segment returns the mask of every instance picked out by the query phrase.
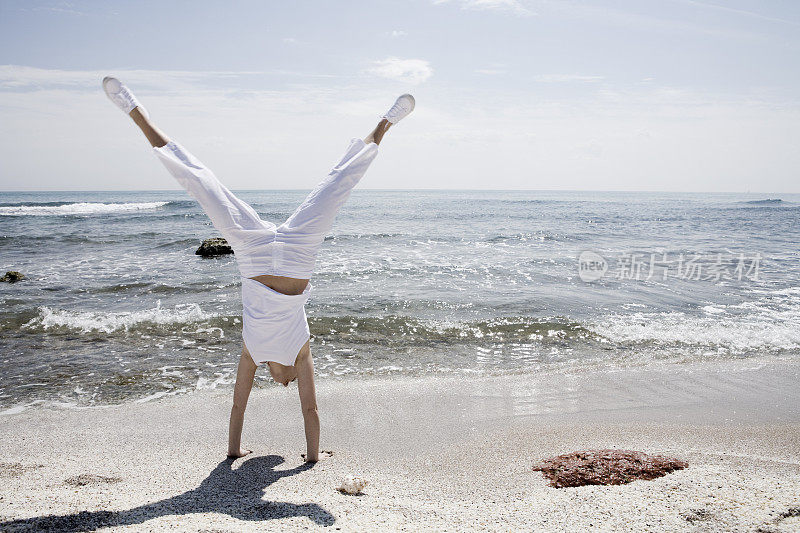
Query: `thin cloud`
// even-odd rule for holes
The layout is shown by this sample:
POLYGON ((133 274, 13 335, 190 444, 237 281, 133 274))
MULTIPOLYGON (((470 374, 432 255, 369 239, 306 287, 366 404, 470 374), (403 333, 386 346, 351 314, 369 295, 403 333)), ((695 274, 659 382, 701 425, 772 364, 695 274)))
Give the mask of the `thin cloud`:
MULTIPOLYGON (((498 92, 468 87, 455 92, 445 85, 427 87, 425 104, 394 141, 398 143, 397 157, 363 185, 381 188, 540 188, 544 187, 591 188, 602 182, 605 189, 642 188, 641 173, 648 173, 650 184, 668 184, 673 191, 752 187, 752 175, 770 174, 780 177, 755 184, 763 190, 790 189, 791 170, 800 164, 787 132, 797 131, 798 102, 756 101, 758 94, 699 93, 686 89, 626 84, 615 93, 593 90, 577 96, 571 91, 540 92, 532 100, 529 86, 498 92), (499 151, 516 154, 512 171, 487 182, 499 151), (410 176, 407 170, 417 164, 436 169, 445 160, 453 171, 433 180, 425 172, 410 176), (426 148, 444 138, 452 140, 433 152, 426 148), (407 165, 399 150, 412 155, 413 165, 407 165), (726 176, 723 186, 710 176, 726 176)), ((391 95, 361 77, 316 87, 308 84, 243 92, 228 90, 240 84, 236 77, 225 78, 227 86, 210 91, 204 84, 180 91, 166 85, 190 83, 187 72, 166 76, 163 71, 139 72, 140 78, 158 81, 168 90, 151 90, 138 95, 174 137, 211 163, 231 189, 310 188, 343 148, 349 132, 360 133, 391 103, 391 95), (316 130, 315 150, 308 151, 308 127, 316 130), (277 165, 275 172, 263 173, 264 164, 277 165)), ((64 182, 75 188, 91 189, 108 188, 108 161, 115 161, 114 188, 133 190, 178 187, 147 154, 137 130, 104 98, 96 72, 80 71, 73 76, 91 81, 90 91, 67 88, 3 91, 0 104, 4 128, 0 132, 1 188, 64 189, 64 182), (68 164, 77 152, 87 151, 101 156, 81 159, 80 164, 68 164), (52 157, 38 157, 42 145, 48 147, 52 157)), ((68 75, 69 71, 30 70, 42 79, 68 75)), ((118 75, 138 91, 140 83, 121 70, 118 75)), ((503 68, 501 64, 486 63, 484 68, 503 68)))
POLYGON ((421 59, 403 59, 395 57, 389 57, 383 60, 375 61, 372 66, 367 72, 372 75, 413 84, 419 84, 424 82, 433 75, 433 70, 428 61, 421 59))
POLYGON ((601 76, 586 75, 566 74, 546 74, 544 75, 539 75, 535 77, 535 81, 546 83, 558 83, 581 82, 597 82, 601 81, 605 78, 601 76))
POLYGON ((683 3, 693 5, 698 7, 712 9, 761 20, 769 22, 792 25, 793 26, 800 26, 800 22, 781 18, 773 17, 750 11, 696 0, 677 0, 683 3))
POLYGON ((52 89, 80 90, 85 89, 97 90, 101 79, 108 75, 117 76, 126 81, 150 88, 163 89, 175 89, 207 83, 222 83, 234 79, 255 76, 286 76, 314 78, 340 78, 335 75, 278 70, 264 71, 190 71, 168 70, 126 70, 116 69, 94 70, 74 70, 44 69, 35 67, 15 65, 0 65, 0 91, 28 91, 52 89))
POLYGON ((390 37, 395 38, 404 37, 408 35, 407 31, 401 30, 392 30, 389 34, 390 37))
MULTIPOLYGON (((728 26, 721 26, 720 17, 698 17, 696 13, 691 13, 690 17, 672 19, 651 13, 635 12, 606 5, 599 5, 587 3, 567 2, 552 2, 547 4, 542 4, 542 10, 571 17, 590 21, 594 24, 615 25, 627 28, 632 28, 637 31, 652 30, 672 34, 676 32, 687 32, 705 35, 710 35, 743 40, 773 40, 774 36, 769 33, 760 32, 751 27, 744 29, 728 26)), ((725 10, 723 6, 716 6, 691 0, 672 0, 687 5, 693 5, 698 7, 715 8, 725 10)), ((792 23, 781 19, 774 19, 786 23, 792 23)), ((745 12, 753 17, 757 15, 753 13, 745 12)))
POLYGON ((33 6, 32 11, 48 12, 56 14, 65 14, 83 16, 87 15, 87 12, 76 9, 73 3, 67 2, 58 2, 34 7, 33 6))
POLYGON ((525 6, 518 0, 433 0, 434 5, 450 3, 456 3, 460 5, 462 9, 466 10, 487 11, 501 11, 511 13, 520 16, 530 16, 536 14, 525 6))
POLYGON ((217 78, 227 78, 259 73, 242 71, 165 71, 143 70, 120 70, 116 69, 100 70, 71 70, 49 69, 15 65, 0 65, 0 89, 24 89, 29 90, 59 88, 70 88, 74 89, 89 88, 97 88, 102 78, 108 75, 124 75, 125 79, 132 80, 152 86, 170 86, 178 82, 195 82, 217 78))

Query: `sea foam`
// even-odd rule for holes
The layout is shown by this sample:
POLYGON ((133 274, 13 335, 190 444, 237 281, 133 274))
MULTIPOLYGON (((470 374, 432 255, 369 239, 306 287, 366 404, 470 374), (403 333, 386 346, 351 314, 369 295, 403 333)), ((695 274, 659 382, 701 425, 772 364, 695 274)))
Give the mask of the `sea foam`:
POLYGON ((204 312, 198 304, 180 304, 171 309, 164 309, 159 305, 154 308, 139 311, 121 312, 74 311, 44 307, 39 307, 39 315, 25 324, 22 329, 47 329, 65 328, 85 333, 92 332, 98 332, 111 333, 119 331, 128 331, 140 325, 170 325, 204 321, 218 316, 204 312))
POLYGON ((71 203, 59 205, 34 205, 0 206, 0 216, 43 216, 66 215, 84 215, 116 213, 155 209, 166 205, 170 202, 162 201, 158 202, 120 203, 97 203, 89 202, 71 203))
POLYGON ((641 344, 664 345, 702 346, 738 353, 756 350, 794 350, 800 348, 800 299, 793 288, 771 291, 769 300, 729 305, 704 306, 701 316, 684 312, 650 313, 643 312, 606 317, 588 328, 612 342, 631 342, 641 344))

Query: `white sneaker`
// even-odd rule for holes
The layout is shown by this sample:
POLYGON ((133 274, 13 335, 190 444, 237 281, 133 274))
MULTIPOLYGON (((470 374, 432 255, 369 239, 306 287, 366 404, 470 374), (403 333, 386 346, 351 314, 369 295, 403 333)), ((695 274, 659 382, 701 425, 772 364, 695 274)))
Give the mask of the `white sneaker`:
POLYGON ((104 91, 110 100, 126 114, 129 114, 133 109, 138 107, 141 113, 148 118, 148 113, 131 91, 117 79, 112 77, 105 77, 102 83, 104 91))
POLYGON ((413 96, 409 94, 404 94, 397 98, 394 104, 381 118, 385 119, 392 124, 395 124, 412 112, 415 107, 415 100, 413 96))

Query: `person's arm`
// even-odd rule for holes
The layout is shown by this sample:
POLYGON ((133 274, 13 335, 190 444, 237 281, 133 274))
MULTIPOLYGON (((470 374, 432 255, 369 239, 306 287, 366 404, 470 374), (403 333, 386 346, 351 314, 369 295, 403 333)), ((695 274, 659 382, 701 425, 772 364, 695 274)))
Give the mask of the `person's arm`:
POLYGON ((319 458, 320 423, 317 408, 314 377, 314 368, 309 346, 307 342, 299 353, 295 364, 301 408, 303 414, 307 447, 305 458, 306 462, 317 462, 319 458))
POLYGON ((252 387, 255 373, 257 366, 248 352, 244 347, 238 367, 233 399, 233 404, 230 417, 228 455, 230 457, 241 457, 251 452, 250 450, 243 450, 241 447, 241 436, 245 410, 252 387))

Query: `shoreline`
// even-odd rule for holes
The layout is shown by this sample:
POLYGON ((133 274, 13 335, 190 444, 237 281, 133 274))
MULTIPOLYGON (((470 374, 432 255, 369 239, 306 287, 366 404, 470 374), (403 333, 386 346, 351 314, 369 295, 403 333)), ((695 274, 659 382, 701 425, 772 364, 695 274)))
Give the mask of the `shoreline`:
POLYGON ((44 526, 74 531, 108 525, 120 530, 173 528, 181 531, 332 528, 345 530, 502 529, 651 531, 690 530, 751 530, 790 531, 800 525, 800 517, 780 517, 800 504, 800 364, 788 362, 757 363, 743 359, 740 364, 709 364, 565 374, 322 380, 318 392, 322 423, 322 448, 335 450, 334 457, 307 470, 299 460, 304 443, 296 388, 254 389, 247 412, 242 444, 255 453, 234 462, 224 460, 230 391, 204 391, 152 401, 84 409, 35 408, 2 417, 0 530, 25 530, 44 526), (530 465, 545 457, 591 448, 633 449, 688 460, 689 468, 652 481, 638 481, 627 485, 553 489, 530 465), (370 481, 363 496, 344 496, 334 489, 345 475, 360 475, 370 481))
MULTIPOLYGON (((450 384, 461 381, 506 380, 530 381, 535 383, 544 378, 580 382, 583 375, 606 376, 622 373, 629 373, 633 376, 660 373, 673 377, 698 372, 740 372, 763 367, 785 367, 789 369, 800 365, 792 356, 778 356, 772 354, 747 357, 708 358, 689 361, 674 356, 658 360, 616 360, 590 359, 583 361, 567 361, 560 363, 545 363, 534 370, 435 370, 426 374, 421 372, 355 373, 317 376, 317 387, 345 387, 349 384, 388 384, 417 383, 435 381, 450 384)), ((208 385, 209 380, 201 378, 194 388, 181 387, 176 389, 156 391, 143 396, 126 398, 113 402, 102 401, 88 404, 66 399, 36 399, 24 404, 0 406, 0 420, 13 415, 51 409, 62 410, 86 410, 105 409, 143 403, 147 404, 177 398, 210 395, 228 395, 232 394, 236 363, 230 362, 232 370, 225 380, 221 378, 212 386, 208 385)), ((257 375, 252 394, 271 390, 274 384, 267 374, 257 375)))

